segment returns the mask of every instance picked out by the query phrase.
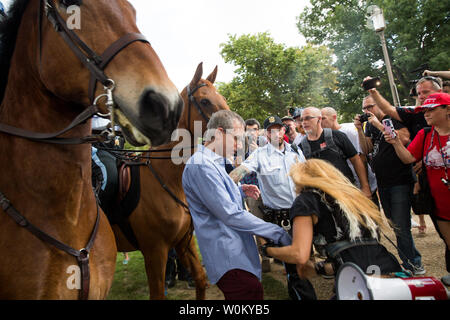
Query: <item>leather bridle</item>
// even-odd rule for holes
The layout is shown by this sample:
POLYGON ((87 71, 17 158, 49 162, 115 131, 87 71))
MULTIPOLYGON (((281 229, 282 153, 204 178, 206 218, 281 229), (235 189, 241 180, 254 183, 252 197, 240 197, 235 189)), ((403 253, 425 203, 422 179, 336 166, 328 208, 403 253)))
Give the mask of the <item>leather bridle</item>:
MULTIPOLYGON (((138 41, 150 44, 143 34, 135 33, 129 33, 124 35, 108 47, 103 54, 99 55, 80 39, 74 31, 67 27, 67 23, 61 16, 53 0, 41 0, 44 4, 44 8, 45 14, 50 22, 58 33, 64 40, 81 62, 91 73, 88 90, 89 101, 94 104, 94 98, 97 82, 100 82, 104 87, 109 88, 114 85, 110 78, 104 74, 104 70, 114 57, 125 48, 131 44, 138 41)), ((40 5, 39 14, 39 51, 41 50, 41 37, 42 5, 40 5)), ((41 51, 39 53, 39 63, 41 63, 41 51)))
MULTIPOLYGON (((205 121, 207 125, 210 119, 203 111, 201 107, 196 100, 194 96, 194 93, 202 87, 207 86, 207 84, 203 83, 191 90, 190 85, 187 86, 187 90, 188 100, 189 101, 188 106, 188 130, 190 131, 189 124, 190 126, 191 114, 191 105, 194 105, 197 109, 199 113, 205 121)), ((191 133, 192 136, 192 131, 191 133)))
MULTIPOLYGON (((142 34, 134 33, 128 33, 109 46, 102 55, 98 55, 84 42, 80 39, 74 31, 69 29, 65 21, 61 16, 53 0, 39 0, 38 21, 38 62, 39 74, 41 70, 42 11, 43 7, 48 20, 78 58, 91 73, 88 90, 89 100, 92 104, 76 117, 66 128, 54 133, 38 133, 0 123, 0 132, 38 142, 58 144, 81 144, 104 140, 99 136, 91 136, 80 138, 60 138, 59 136, 84 122, 100 112, 97 105, 99 99, 106 98, 106 105, 108 109, 108 114, 102 116, 110 116, 113 123, 113 109, 114 103, 112 93, 115 87, 114 81, 105 75, 104 70, 111 60, 121 51, 132 43, 139 41, 150 43, 142 34), (97 82, 103 84, 105 93, 94 98, 97 82)), ((0 206, 19 226, 24 228, 41 240, 72 256, 76 257, 81 271, 81 289, 79 293, 79 299, 88 299, 90 282, 89 253, 94 243, 97 234, 100 218, 99 208, 97 202, 97 215, 95 225, 85 248, 77 250, 59 241, 33 225, 17 211, 6 196, 0 192, 0 206)), ((67 0, 61 3, 66 4, 67 0)))

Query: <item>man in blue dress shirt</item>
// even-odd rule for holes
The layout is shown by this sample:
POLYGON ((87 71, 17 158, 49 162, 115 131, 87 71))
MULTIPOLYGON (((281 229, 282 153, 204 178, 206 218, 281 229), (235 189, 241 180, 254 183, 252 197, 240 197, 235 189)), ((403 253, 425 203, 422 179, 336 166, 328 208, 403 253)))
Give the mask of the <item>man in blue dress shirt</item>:
POLYGON ((253 185, 245 185, 239 188, 225 171, 224 158, 230 158, 240 146, 244 133, 244 123, 241 117, 232 111, 222 110, 214 114, 209 121, 205 146, 199 146, 197 152, 188 160, 183 175, 183 186, 192 217, 199 246, 209 279, 213 284, 217 284, 227 300, 242 299, 263 299, 263 289, 260 282, 261 276, 261 267, 254 235, 270 239, 281 245, 289 245, 292 239, 281 227, 263 221, 244 209, 242 205, 242 193, 257 199, 260 193, 258 187, 253 185))

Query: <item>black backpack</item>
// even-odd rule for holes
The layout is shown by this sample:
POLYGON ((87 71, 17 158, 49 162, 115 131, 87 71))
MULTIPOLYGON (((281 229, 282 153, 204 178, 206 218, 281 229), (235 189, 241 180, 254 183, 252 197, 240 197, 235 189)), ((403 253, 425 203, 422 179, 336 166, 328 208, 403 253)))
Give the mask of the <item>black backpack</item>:
POLYGON ((317 156, 321 153, 326 150, 331 150, 337 153, 338 153, 341 158, 346 159, 344 152, 337 146, 333 139, 332 130, 329 128, 325 128, 323 129, 324 133, 324 138, 326 143, 326 147, 322 149, 317 150, 313 152, 311 151, 311 147, 306 137, 303 138, 300 143, 302 148, 303 153, 306 159, 314 158, 318 158, 317 156))

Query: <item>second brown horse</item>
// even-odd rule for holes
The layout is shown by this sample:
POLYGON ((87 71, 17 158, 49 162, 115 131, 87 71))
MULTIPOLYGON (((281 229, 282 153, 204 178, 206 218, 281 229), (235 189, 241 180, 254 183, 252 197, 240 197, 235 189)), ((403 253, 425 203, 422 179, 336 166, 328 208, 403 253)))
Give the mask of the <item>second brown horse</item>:
MULTIPOLYGON (((205 299, 205 291, 207 283, 205 272, 199 260, 193 235, 191 217, 185 207, 177 202, 164 188, 148 167, 144 166, 140 170, 141 196, 138 206, 131 215, 129 220, 140 249, 144 256, 150 294, 150 299, 164 299, 164 292, 165 270, 169 250, 175 247, 178 257, 191 274, 196 284, 196 299, 205 299)), ((217 72, 217 67, 205 80, 201 79, 203 71, 202 64, 200 64, 191 82, 181 93, 185 106, 178 128, 187 130, 191 135, 188 143, 183 142, 185 149, 179 150, 180 143, 178 140, 167 145, 157 148, 153 150, 169 149, 176 148, 174 159, 170 159, 172 152, 157 153, 157 156, 165 159, 151 159, 151 165, 159 178, 176 198, 186 203, 184 192, 182 186, 182 175, 184 168, 184 163, 194 151, 189 147, 197 142, 196 137, 191 136, 195 132, 203 133, 206 129, 207 120, 214 112, 229 108, 224 98, 218 93, 213 85, 217 72), (201 132, 193 126, 196 121, 197 127, 201 124, 201 132), (188 98, 191 93, 191 102, 188 98)), ((118 227, 113 225, 119 251, 133 251, 137 250, 126 239, 118 227)), ((150 151, 150 155, 155 155, 150 151)))

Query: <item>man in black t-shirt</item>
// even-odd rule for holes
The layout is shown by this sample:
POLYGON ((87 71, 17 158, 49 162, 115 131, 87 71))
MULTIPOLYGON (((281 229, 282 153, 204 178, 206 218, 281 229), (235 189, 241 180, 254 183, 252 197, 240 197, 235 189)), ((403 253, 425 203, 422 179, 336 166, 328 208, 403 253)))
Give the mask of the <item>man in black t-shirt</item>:
POLYGON ((308 107, 302 112, 301 121, 307 135, 301 142, 299 146, 304 154, 306 159, 315 158, 329 161, 347 177, 350 181, 354 182, 353 174, 347 163, 348 158, 353 165, 360 181, 361 185, 361 191, 369 198, 371 198, 371 193, 364 165, 361 160, 356 150, 346 135, 340 131, 328 129, 322 129, 321 122, 322 117, 319 109, 312 107, 308 107))
MULTIPOLYGON (((365 132, 363 132, 362 125, 357 116, 354 123, 358 130, 362 152, 369 156, 369 162, 376 176, 380 199, 385 215, 394 224, 399 254, 405 268, 413 271, 415 275, 425 274, 421 261, 421 256, 415 247, 411 232, 411 214, 410 216, 412 194, 414 182, 413 172, 411 165, 405 165, 398 157, 393 147, 384 140, 382 120, 389 118, 377 105, 372 97, 368 95, 363 102, 363 111, 370 115, 365 132)), ((406 127, 396 120, 392 119, 393 124, 400 138, 404 145, 408 144, 410 135, 406 127)))

